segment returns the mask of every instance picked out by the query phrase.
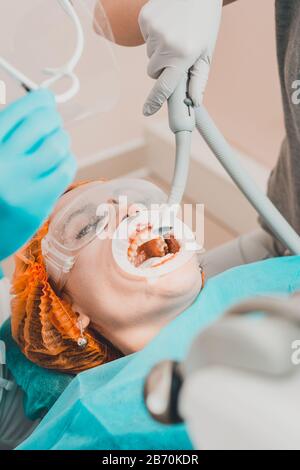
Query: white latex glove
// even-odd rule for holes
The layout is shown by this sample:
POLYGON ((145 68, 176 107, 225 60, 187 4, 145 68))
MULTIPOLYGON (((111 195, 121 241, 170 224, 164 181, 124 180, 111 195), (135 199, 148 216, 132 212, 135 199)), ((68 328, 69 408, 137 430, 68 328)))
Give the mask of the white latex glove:
POLYGON ((189 94, 195 106, 199 106, 202 102, 204 93, 208 78, 212 58, 218 34, 221 19, 223 0, 149 0, 142 9, 139 16, 139 23, 142 34, 147 45, 147 53, 150 60, 148 67, 148 75, 157 81, 144 106, 144 114, 148 116, 157 112, 174 91, 181 80, 184 73, 190 71, 189 94))

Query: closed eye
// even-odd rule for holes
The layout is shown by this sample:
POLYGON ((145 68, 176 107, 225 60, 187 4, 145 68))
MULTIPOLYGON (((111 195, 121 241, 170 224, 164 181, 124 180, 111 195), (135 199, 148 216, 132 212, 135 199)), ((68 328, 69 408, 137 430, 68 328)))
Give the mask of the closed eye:
POLYGON ((95 232, 98 225, 101 221, 105 220, 105 216, 99 216, 95 218, 95 221, 88 224, 79 231, 76 236, 76 240, 80 240, 90 233, 93 232, 95 232))

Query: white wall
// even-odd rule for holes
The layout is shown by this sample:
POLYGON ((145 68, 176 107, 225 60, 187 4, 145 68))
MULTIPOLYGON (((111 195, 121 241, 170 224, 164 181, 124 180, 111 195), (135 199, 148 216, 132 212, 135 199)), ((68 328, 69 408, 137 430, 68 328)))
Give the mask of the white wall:
POLYGON ((234 144, 248 155, 252 156, 270 168, 277 161, 278 149, 284 134, 280 91, 276 57, 274 0, 240 0, 235 4, 227 6, 224 10, 222 27, 215 56, 206 99, 207 105, 227 136, 234 144))
MULTIPOLYGON (((272 167, 277 157, 278 149, 283 133, 282 118, 275 49, 274 16, 274 0, 239 0, 237 3, 224 8, 223 22, 215 56, 206 99, 206 103, 210 111, 231 142, 247 154, 262 162, 268 167, 272 167)), ((146 77, 147 60, 144 47, 132 49, 116 47, 116 54, 120 69, 121 96, 117 106, 109 112, 90 119, 76 126, 72 131, 75 153, 80 158, 143 136, 143 130, 147 120, 141 116, 143 102, 152 85, 152 81, 146 77)), ((3 23, 0 35, 0 43, 9 39, 11 35, 3 23)), ((101 60, 96 50, 89 52, 97 60, 101 60)), ((10 2, 6 2, 7 14, 12 7, 10 2)), ((153 119, 158 119, 166 115, 164 110, 160 115, 153 119)), ((32 25, 28 24, 28 35, 32 25)))
POLYGON ((152 80, 147 77, 145 72, 147 63, 144 47, 134 48, 123 48, 115 45, 115 52, 120 71, 120 81, 121 91, 118 103, 111 111, 101 114, 82 122, 75 126, 72 132, 74 139, 74 147, 78 156, 80 157, 93 154, 100 150, 119 145, 133 139, 137 139, 143 137, 143 130, 146 120, 142 115, 142 110, 143 102, 152 85, 152 80))

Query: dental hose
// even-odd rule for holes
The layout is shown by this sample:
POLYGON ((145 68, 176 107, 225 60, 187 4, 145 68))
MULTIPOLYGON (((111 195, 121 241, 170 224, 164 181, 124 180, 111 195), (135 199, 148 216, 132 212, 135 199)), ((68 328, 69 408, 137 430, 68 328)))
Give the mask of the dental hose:
POLYGON ((192 133, 195 128, 195 114, 193 108, 188 100, 187 87, 187 77, 186 75, 168 101, 169 122, 170 128, 175 135, 176 143, 176 153, 175 166, 171 190, 167 203, 169 207, 175 206, 179 206, 182 200, 186 188, 189 171, 189 167, 191 150, 191 145, 192 133))
POLYGON ((291 253, 300 255, 300 238, 299 236, 270 200, 256 184, 239 162, 234 152, 221 133, 218 129, 205 108, 202 106, 195 109, 195 116, 197 129, 223 167, 252 205, 261 216, 275 236, 289 249, 291 253))
POLYGON ((186 74, 177 88, 168 101, 169 119, 169 125, 176 138, 176 159, 171 191, 168 200, 167 207, 171 209, 173 205, 178 206, 182 201, 188 177, 191 148, 191 141, 192 131, 196 128, 228 174, 265 222, 278 240, 294 254, 300 255, 300 237, 270 200, 243 168, 233 150, 216 126, 204 106, 194 109, 187 93, 188 77, 186 74))
POLYGON ((174 206, 180 205, 184 194, 187 182, 189 171, 189 166, 191 147, 191 132, 186 131, 175 132, 176 146, 175 167, 171 189, 171 191, 168 200, 168 206, 174 206))

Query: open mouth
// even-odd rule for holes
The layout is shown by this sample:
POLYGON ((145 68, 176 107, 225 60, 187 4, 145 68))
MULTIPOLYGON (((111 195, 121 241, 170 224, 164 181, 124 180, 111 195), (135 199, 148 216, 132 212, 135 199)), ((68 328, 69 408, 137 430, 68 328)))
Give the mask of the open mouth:
POLYGON ((189 261, 201 247, 196 243, 194 235, 188 226, 175 216, 170 220, 164 220, 162 225, 161 212, 155 211, 142 211, 135 217, 125 219, 118 227, 114 234, 112 246, 113 256, 119 267, 125 272, 137 276, 149 279, 156 279, 178 269, 189 261))
POLYGON ((129 245, 127 254, 129 261, 133 264, 135 268, 144 267, 158 267, 170 260, 179 252, 181 247, 179 243, 172 232, 165 234, 162 236, 153 236, 152 227, 149 223, 148 225, 143 227, 139 226, 129 240, 129 245))

